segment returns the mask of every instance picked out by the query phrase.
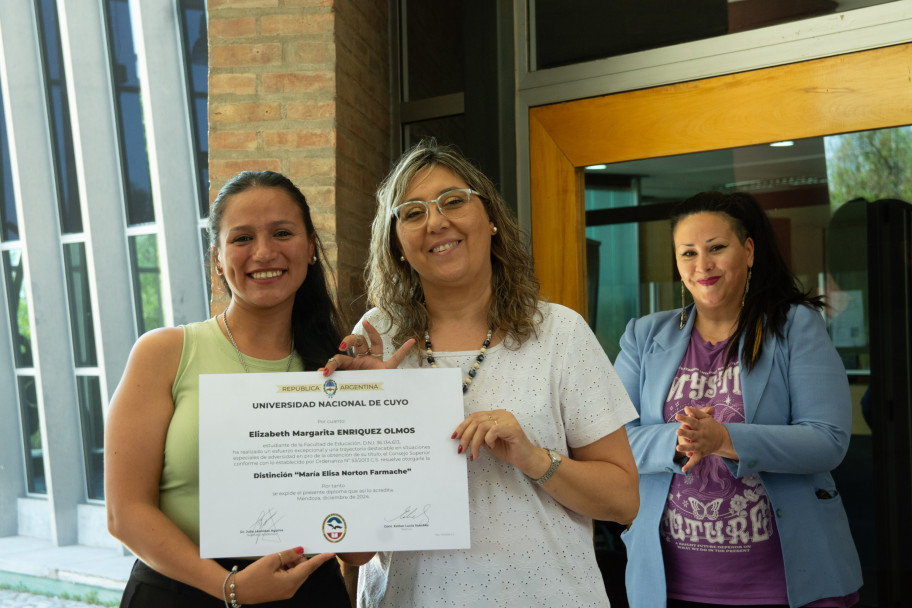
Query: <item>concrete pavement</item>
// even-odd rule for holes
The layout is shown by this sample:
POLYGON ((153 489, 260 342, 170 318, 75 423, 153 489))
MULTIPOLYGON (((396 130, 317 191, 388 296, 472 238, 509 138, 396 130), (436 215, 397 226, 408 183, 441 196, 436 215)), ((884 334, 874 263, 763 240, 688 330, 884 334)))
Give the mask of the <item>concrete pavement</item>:
POLYGON ((99 604, 91 604, 83 602, 71 600, 66 600, 58 598, 32 594, 20 591, 0 589, 0 608, 99 608, 99 604))
POLYGON ((0 537, 0 608, 82 608, 86 606, 114 606, 118 604, 134 561, 132 555, 124 555, 123 549, 91 547, 78 545, 55 546, 46 540, 20 536, 0 537), (64 598, 81 598, 82 602, 64 598))

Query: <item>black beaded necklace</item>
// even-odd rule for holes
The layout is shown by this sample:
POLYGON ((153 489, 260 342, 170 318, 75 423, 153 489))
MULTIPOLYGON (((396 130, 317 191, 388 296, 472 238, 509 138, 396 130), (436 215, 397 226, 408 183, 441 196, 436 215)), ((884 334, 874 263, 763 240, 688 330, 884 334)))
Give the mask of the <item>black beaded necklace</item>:
MULTIPOLYGON (((475 358, 475 361, 463 382, 462 392, 466 393, 481 364, 484 360, 486 351, 489 346, 493 330, 489 329, 479 353, 475 358)), ((426 358, 429 364, 433 368, 437 368, 430 341, 429 332, 425 331, 426 358)))

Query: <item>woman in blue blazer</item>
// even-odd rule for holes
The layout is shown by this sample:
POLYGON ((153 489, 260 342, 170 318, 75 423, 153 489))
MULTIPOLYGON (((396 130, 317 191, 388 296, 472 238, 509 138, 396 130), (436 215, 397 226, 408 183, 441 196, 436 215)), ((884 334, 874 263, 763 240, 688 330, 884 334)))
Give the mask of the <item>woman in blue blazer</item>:
POLYGON ((862 573, 841 499, 830 473, 844 458, 850 437, 851 405, 846 374, 820 316, 821 299, 802 292, 780 255, 769 220, 750 194, 701 193, 679 204, 671 214, 677 268, 694 301, 693 305, 629 321, 615 367, 640 415, 627 429, 640 477, 640 515, 623 536, 628 551, 627 592, 632 607, 740 605, 850 606, 857 602, 862 573))

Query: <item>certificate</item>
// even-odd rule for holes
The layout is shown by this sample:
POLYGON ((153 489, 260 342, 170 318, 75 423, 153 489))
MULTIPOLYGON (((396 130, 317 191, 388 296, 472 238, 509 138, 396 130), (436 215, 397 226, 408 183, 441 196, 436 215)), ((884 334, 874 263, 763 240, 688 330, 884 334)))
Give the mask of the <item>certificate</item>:
POLYGON ((464 418, 460 371, 456 369, 341 371, 326 379, 318 372, 201 375, 199 382, 199 451, 200 547, 202 557, 258 556, 301 545, 306 553, 469 548, 470 543, 466 460, 450 435, 464 418))

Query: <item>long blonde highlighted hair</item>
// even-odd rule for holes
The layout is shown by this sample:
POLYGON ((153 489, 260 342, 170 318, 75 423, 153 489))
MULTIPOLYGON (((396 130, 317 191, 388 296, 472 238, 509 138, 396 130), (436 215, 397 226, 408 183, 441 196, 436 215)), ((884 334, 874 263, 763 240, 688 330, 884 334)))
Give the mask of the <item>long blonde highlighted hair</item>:
POLYGON ((386 314, 397 329, 392 337, 396 347, 412 337, 423 345, 424 333, 428 325, 428 314, 420 277, 407 262, 401 260, 401 249, 396 232, 392 209, 402 202, 412 180, 422 170, 437 166, 446 168, 462 179, 472 189, 476 191, 490 219, 499 231, 491 240, 492 298, 488 315, 489 326, 505 331, 510 339, 505 342, 516 348, 535 332, 542 317, 538 309, 540 285, 534 273, 534 262, 522 232, 512 213, 492 182, 454 147, 437 144, 435 139, 425 139, 403 154, 377 191, 378 208, 373 222, 369 261, 366 271, 367 295, 370 302, 386 314))

